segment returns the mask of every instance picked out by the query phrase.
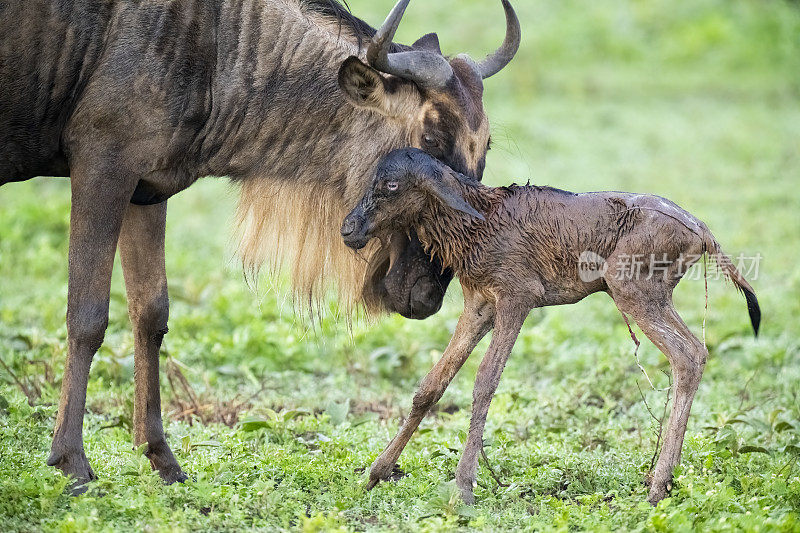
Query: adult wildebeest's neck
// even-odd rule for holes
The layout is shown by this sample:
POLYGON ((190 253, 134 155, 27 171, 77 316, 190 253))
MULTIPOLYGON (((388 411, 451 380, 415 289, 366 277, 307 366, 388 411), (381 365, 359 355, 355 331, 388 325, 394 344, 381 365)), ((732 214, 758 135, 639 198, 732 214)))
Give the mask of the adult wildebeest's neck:
MULTIPOLYGON (((349 16, 342 19, 320 7, 322 3, 307 0, 225 1, 220 14, 220 28, 233 28, 219 37, 217 67, 212 89, 212 108, 202 147, 209 153, 209 174, 228 175, 241 184, 241 199, 237 218, 241 237, 240 252, 246 268, 255 273, 265 262, 272 269, 288 268, 298 298, 307 303, 321 294, 326 277, 334 278, 344 302, 353 303, 361 298, 368 267, 363 258, 355 258, 341 242, 337 230, 341 219, 362 193, 380 157, 392 149, 411 143, 402 121, 347 102, 337 82, 339 68, 348 56, 365 56, 360 43, 368 41, 373 30, 349 16)), ((398 90, 415 90, 407 84, 398 90)))
POLYGON ((323 2, 308 0, 221 0, 220 28, 231 28, 220 32, 217 45, 217 64, 212 89, 212 108, 203 139, 210 174, 230 176, 236 180, 265 179, 285 179, 295 183, 337 180, 343 187, 346 175, 364 172, 363 162, 375 161, 392 144, 401 144, 406 140, 397 122, 374 112, 349 105, 337 84, 338 70, 344 60, 351 55, 364 55, 360 43, 367 41, 373 31, 366 24, 356 27, 353 17, 338 18, 332 8, 322 9, 323 2))

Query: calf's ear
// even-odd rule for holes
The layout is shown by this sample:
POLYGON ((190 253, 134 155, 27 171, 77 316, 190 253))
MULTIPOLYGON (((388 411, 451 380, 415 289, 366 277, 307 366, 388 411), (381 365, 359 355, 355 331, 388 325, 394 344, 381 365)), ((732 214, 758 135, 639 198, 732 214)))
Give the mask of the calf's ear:
POLYGON ((349 101, 354 105, 374 110, 385 115, 389 112, 390 107, 389 96, 386 90, 386 81, 378 71, 367 65, 355 56, 351 56, 343 62, 338 75, 338 82, 339 86, 349 101))
POLYGON ((465 200, 461 194, 453 187, 446 183, 448 177, 451 179, 456 179, 448 176, 444 176, 439 178, 427 179, 426 181, 429 185, 429 189, 438 199, 451 208, 469 215, 482 221, 485 220, 484 216, 465 200))

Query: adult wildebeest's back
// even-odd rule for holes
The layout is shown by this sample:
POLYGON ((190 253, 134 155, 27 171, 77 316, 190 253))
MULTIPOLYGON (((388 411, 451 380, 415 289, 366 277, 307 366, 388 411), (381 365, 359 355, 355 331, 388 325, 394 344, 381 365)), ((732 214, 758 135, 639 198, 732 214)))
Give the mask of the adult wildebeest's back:
POLYGON ((425 254, 418 240, 402 232, 358 258, 345 249, 338 234, 339 221, 362 193, 379 159, 395 147, 415 146, 475 179, 482 176, 490 129, 482 104, 483 80, 499 72, 512 58, 520 43, 519 22, 508 0, 503 0, 508 32, 501 48, 479 63, 465 56, 445 58, 433 33, 406 47, 391 42, 409 0, 400 0, 377 32, 333 0, 0 0, 0 185, 41 175, 70 175, 72 190, 67 317, 69 351, 49 463, 82 481, 94 478, 83 449, 81 430, 89 366, 105 335, 113 257, 119 248, 135 337, 136 383, 133 436, 137 445, 148 442, 147 457, 167 482, 185 478, 168 447, 162 430, 158 381, 158 354, 169 316, 164 261, 166 200, 204 176, 228 176, 240 186, 241 255, 248 269, 289 264, 296 294, 311 302, 322 293, 325 280, 335 280, 345 301, 421 319, 437 311, 452 275, 425 254))

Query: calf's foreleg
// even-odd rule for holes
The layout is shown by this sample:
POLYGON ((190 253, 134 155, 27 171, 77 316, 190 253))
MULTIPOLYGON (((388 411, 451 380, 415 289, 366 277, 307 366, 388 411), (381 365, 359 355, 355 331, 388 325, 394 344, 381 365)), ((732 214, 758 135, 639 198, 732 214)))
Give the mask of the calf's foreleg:
POLYGON ((401 453, 430 408, 439 401, 450 383, 476 346, 491 328, 495 310, 480 296, 465 289, 465 307, 452 338, 441 358, 422 381, 413 399, 411 412, 396 436, 372 465, 367 489, 370 490, 382 480, 388 479, 401 453))
POLYGON ((164 249, 167 202, 151 206, 129 206, 123 222, 119 243, 119 248, 127 292, 129 315, 133 326, 135 351, 134 443, 137 447, 146 443, 148 448, 145 454, 166 483, 181 482, 187 480, 166 441, 162 423, 159 377, 159 353, 163 338, 167 331, 169 307, 164 249))
POLYGON ((463 500, 468 504, 474 504, 473 489, 476 483, 479 454, 483 446, 483 434, 487 415, 494 394, 499 384, 503 370, 529 310, 528 308, 514 303, 500 301, 497 305, 495 328, 490 345, 479 367, 474 385, 472 414, 467 441, 456 471, 456 484, 460 490, 463 500))

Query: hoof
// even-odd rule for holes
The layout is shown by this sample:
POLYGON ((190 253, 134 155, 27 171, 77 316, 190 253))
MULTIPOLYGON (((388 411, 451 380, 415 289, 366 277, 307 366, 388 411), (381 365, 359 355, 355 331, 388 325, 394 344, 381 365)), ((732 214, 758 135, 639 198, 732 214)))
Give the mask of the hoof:
POLYGON ((47 461, 47 466, 53 466, 61 470, 64 475, 71 478, 73 482, 70 486, 70 493, 75 496, 85 493, 88 489, 88 483, 97 479, 97 477, 90 466, 87 458, 82 449, 81 451, 62 453, 52 453, 47 461))
POLYGON ((651 484, 649 494, 647 500, 650 504, 654 506, 667 497, 672 488, 672 481, 658 482, 654 480, 651 484))
POLYGON ((159 443, 148 445, 148 450, 145 454, 150 462, 152 469, 158 472, 165 484, 169 485, 177 482, 182 483, 188 480, 188 476, 183 472, 174 455, 166 443, 162 441, 159 443))
POLYGON ((394 465, 385 465, 376 461, 370 469, 370 478, 365 487, 368 492, 380 483, 380 481, 385 481, 389 479, 394 465))
POLYGON ((370 478, 365 487, 367 491, 371 490, 378 485, 380 481, 395 481, 405 476, 405 472, 394 464, 387 465, 380 462, 380 457, 372 466, 370 470, 370 478))
POLYGON ((466 480, 462 481, 457 479, 456 484, 460 492, 463 502, 468 505, 474 505, 475 501, 474 492, 473 494, 474 483, 470 480, 466 480))
POLYGON ((158 469, 159 474, 163 481, 166 485, 170 485, 176 483, 185 483, 188 479, 188 477, 182 470, 179 466, 175 465, 175 468, 169 470, 165 469, 158 469))

